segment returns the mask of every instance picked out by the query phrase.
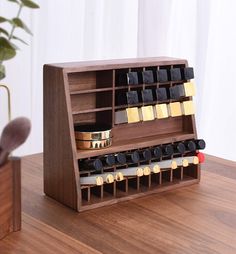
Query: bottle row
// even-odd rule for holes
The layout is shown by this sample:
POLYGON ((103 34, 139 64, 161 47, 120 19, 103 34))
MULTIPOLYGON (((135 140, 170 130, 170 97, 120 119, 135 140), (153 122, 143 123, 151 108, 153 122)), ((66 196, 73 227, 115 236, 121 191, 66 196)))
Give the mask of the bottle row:
POLYGON ((159 83, 173 81, 189 80, 194 78, 194 71, 192 67, 187 67, 183 68, 176 68, 153 70, 148 70, 136 72, 134 71, 126 73, 120 73, 116 81, 117 85, 130 85, 145 84, 149 84, 158 82, 159 83))
POLYGON ((164 170, 173 170, 178 168, 179 167, 187 167, 192 164, 196 165, 200 163, 204 162, 204 154, 200 153, 197 153, 196 156, 189 156, 170 159, 156 162, 148 164, 137 166, 121 169, 119 169, 114 172, 108 172, 100 174, 96 174, 89 176, 80 177, 80 184, 84 186, 100 186, 104 184, 105 183, 110 184, 108 183, 113 183, 114 181, 118 181, 118 182, 122 181, 126 178, 133 177, 138 177, 147 176, 153 173, 157 174, 164 170))
POLYGON ((178 142, 173 144, 167 144, 158 146, 151 148, 147 148, 140 150, 136 150, 131 152, 127 152, 114 154, 110 154, 99 157, 95 159, 86 159, 79 162, 79 167, 81 172, 84 170, 94 172, 102 172, 105 167, 120 166, 130 164, 136 164, 140 162, 149 162, 152 160, 160 160, 165 158, 169 158, 173 155, 184 155, 187 151, 192 153, 205 148, 205 141, 202 139, 198 139, 196 140, 190 140, 182 142, 178 142))
POLYGON ((141 108, 135 107, 127 108, 124 110, 120 110, 115 112, 115 124, 134 123, 140 122, 143 121, 150 121, 156 119, 162 119, 170 117, 175 117, 183 115, 188 116, 186 115, 191 115, 195 114, 195 110, 194 106, 193 101, 184 101, 182 102, 174 102, 167 104, 160 104, 145 106, 139 107, 141 108))
POLYGON ((194 96, 195 94, 195 87, 194 83, 190 82, 186 82, 186 83, 173 86, 168 88, 162 87, 161 87, 154 89, 146 89, 139 91, 117 91, 116 94, 116 104, 117 106, 122 105, 131 105, 141 103, 151 103, 155 101, 164 101, 173 99, 174 100, 178 100, 184 97, 194 96))

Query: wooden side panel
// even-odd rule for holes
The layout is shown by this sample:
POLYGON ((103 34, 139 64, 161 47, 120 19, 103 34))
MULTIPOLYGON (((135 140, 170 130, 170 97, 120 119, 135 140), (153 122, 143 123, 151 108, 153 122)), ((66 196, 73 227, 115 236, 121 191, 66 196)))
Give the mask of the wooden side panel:
POLYGON ((13 215, 13 231, 17 231, 21 229, 21 161, 20 159, 16 157, 12 157, 11 160, 12 167, 13 173, 13 215))
POLYGON ((13 176, 12 172, 11 163, 9 162, 1 168, 0 169, 0 239, 1 239, 8 234, 13 231, 13 216, 12 218, 13 204, 12 200, 13 198, 13 187, 12 180, 13 176))
POLYGON ((1 239, 11 232, 21 230, 21 177, 20 158, 12 158, 7 164, 0 168, 0 239, 1 239))
POLYGON ((77 177, 75 171, 79 169, 74 159, 76 154, 75 144, 73 142, 74 137, 71 136, 73 132, 72 118, 69 97, 67 94, 68 84, 65 84, 65 81, 62 69, 48 66, 44 66, 44 191, 47 195, 68 206, 76 210, 78 209, 79 203, 79 197, 77 194, 77 185, 76 181, 77 177))

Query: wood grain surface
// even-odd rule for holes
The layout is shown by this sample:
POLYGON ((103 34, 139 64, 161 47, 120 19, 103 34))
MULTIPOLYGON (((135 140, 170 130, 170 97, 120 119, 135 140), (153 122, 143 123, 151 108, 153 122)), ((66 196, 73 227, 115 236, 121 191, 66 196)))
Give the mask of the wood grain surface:
POLYGON ((21 169, 21 165, 20 167, 21 162, 19 158, 13 158, 0 168, 0 239, 4 238, 8 234, 11 232, 20 230, 21 226, 21 169))
POLYGON ((207 254, 214 253, 236 254, 236 173, 236 164, 207 155, 206 162, 202 168, 202 178, 201 183, 184 188, 144 197, 110 206, 79 213, 72 210, 47 197, 43 194, 42 155, 27 156, 23 161, 22 178, 23 218, 22 231, 14 233, 0 241, 0 254, 19 253, 107 253, 136 253, 164 253, 168 254, 173 253, 202 253, 207 254))

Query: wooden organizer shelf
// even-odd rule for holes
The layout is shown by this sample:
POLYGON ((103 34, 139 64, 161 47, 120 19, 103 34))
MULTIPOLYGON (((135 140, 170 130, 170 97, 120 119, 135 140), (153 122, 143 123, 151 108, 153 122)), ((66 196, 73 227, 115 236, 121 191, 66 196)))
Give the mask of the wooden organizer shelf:
MULTIPOLYGON (((162 173, 139 177, 127 177, 124 181, 92 187, 80 185, 80 176, 87 173, 79 169, 79 160, 95 158, 107 154, 122 152, 145 148, 149 148, 159 145, 181 141, 197 139, 194 115, 174 117, 127 124, 115 124, 115 111, 129 107, 122 105, 116 106, 116 92, 123 90, 126 91, 151 87, 156 88, 164 86, 169 87, 185 81, 131 85, 117 85, 117 76, 123 72, 150 70, 157 70, 162 68, 187 67, 187 60, 165 57, 158 58, 146 58, 70 63, 44 65, 44 191, 47 195, 77 211, 82 211, 105 205, 111 204, 149 194, 155 193, 196 183, 200 181, 200 165, 191 165, 187 168, 179 167, 174 170, 160 171, 162 173), (112 146, 98 150, 77 150, 76 145, 74 127, 74 123, 89 123, 91 122, 101 123, 105 122, 112 125, 113 141, 112 146)), ((109 169, 104 168, 104 172, 118 170, 115 166, 109 169)), ((147 105, 142 103, 137 106, 147 105)), ((192 98, 183 98, 187 100, 192 98)))

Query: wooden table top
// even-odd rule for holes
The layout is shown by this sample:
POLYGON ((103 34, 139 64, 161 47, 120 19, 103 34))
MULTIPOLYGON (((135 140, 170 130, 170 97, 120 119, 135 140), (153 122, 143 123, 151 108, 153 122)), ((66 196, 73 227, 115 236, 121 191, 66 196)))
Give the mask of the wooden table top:
POLYGON ((162 254, 179 253, 195 253, 212 254, 221 253, 236 254, 236 163, 223 160, 212 156, 208 156, 202 170, 202 178, 200 183, 192 186, 163 193, 151 195, 126 202, 81 213, 77 213, 47 197, 43 194, 42 161, 42 155, 34 155, 23 158, 22 169, 22 186, 23 218, 22 231, 14 233, 0 241, 0 254, 12 254, 24 253, 28 254, 41 253, 45 254, 52 253, 106 253, 110 254, 123 253, 143 254, 148 253, 162 254))

